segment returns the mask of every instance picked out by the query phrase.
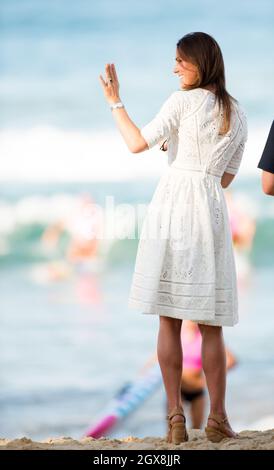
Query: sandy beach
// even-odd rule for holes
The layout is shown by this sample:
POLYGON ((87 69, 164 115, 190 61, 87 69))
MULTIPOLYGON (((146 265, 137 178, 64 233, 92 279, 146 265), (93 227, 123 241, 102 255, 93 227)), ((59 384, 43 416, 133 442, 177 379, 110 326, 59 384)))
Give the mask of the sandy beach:
POLYGON ((113 439, 103 438, 97 439, 89 438, 85 438, 81 440, 75 440, 69 437, 63 437, 45 440, 40 442, 33 441, 25 437, 18 439, 11 440, 7 439, 0 439, 0 450, 177 450, 188 450, 274 450, 274 429, 266 431, 242 431, 239 435, 239 439, 226 439, 218 444, 214 444, 208 441, 202 431, 194 430, 189 431, 190 438, 189 442, 178 445, 167 444, 164 438, 154 437, 137 438, 132 436, 129 436, 122 439, 113 439))

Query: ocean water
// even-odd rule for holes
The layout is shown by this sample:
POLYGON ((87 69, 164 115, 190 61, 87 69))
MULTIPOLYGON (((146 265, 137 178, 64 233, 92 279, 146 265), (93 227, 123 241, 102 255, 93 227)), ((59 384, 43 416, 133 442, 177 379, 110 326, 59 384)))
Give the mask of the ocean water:
POLYGON ((146 1, 102 0, 98 1, 80 0, 76 3, 70 0, 1 0, 1 67, 0 96, 5 112, 1 113, 1 125, 5 127, 27 127, 35 125, 49 125, 59 128, 104 129, 112 126, 112 117, 104 103, 99 77, 107 62, 115 62, 119 76, 121 96, 136 120, 147 121, 168 93, 179 87, 178 80, 173 73, 176 43, 184 34, 193 31, 204 31, 214 36, 221 46, 225 60, 228 88, 246 107, 250 117, 265 124, 272 118, 274 99, 272 89, 273 63, 270 59, 273 48, 273 4, 271 0, 231 2, 225 5, 212 0, 195 0, 191 2, 171 0, 146 1))
POLYGON ((247 147, 248 157, 243 163, 243 171, 248 174, 257 172, 256 168, 273 116, 274 97, 272 89, 273 63, 270 59, 274 45, 273 32, 274 9, 272 0, 237 1, 233 0, 225 5, 214 0, 172 1, 158 0, 146 1, 102 0, 98 1, 80 0, 76 3, 70 0, 0 0, 0 31, 1 50, 0 63, 0 112, 1 180, 81 180, 86 177, 93 180, 110 179, 127 179, 134 175, 157 175, 164 165, 155 150, 143 158, 129 153, 116 128, 99 80, 99 75, 105 73, 105 63, 115 62, 120 85, 120 94, 135 125, 141 126, 151 120, 169 94, 180 87, 174 72, 176 42, 185 34, 192 31, 204 31, 214 36, 221 46, 226 68, 227 90, 240 101, 248 116, 250 135, 247 147))
MULTIPOLYGON (((215 1, 139 1, 1 0, 0 5, 0 150, 0 310, 0 381, 0 435, 4 437, 26 436, 38 439, 63 435, 80 438, 121 386, 134 378, 156 346, 158 318, 127 310, 127 301, 138 239, 100 241, 99 264, 91 267, 71 265, 66 257, 71 234, 64 230, 55 246, 42 243, 46 229, 61 221, 75 206, 81 195, 88 195, 104 208, 107 196, 112 196, 117 204, 144 205, 149 202, 161 173, 167 168, 166 155, 156 149, 141 155, 130 155, 116 128, 99 82, 106 63, 114 61, 118 73, 121 96, 133 121, 140 127, 152 118, 166 97, 180 85, 173 72, 176 41, 189 31, 204 31, 215 36, 222 49, 226 66, 227 88, 245 107, 249 124, 249 138, 240 173, 231 187, 235 206, 256 225, 252 246, 239 260, 240 278, 240 323, 233 329, 225 328, 227 343, 238 359, 238 366, 229 373, 227 401, 231 419, 237 429, 247 428, 260 429, 274 426, 273 312, 274 244, 274 199, 262 194, 257 166, 273 116, 274 99, 272 89, 273 63, 270 59, 273 48, 273 24, 274 8, 272 0, 231 2, 225 5, 215 1)), ((163 435, 165 431, 164 390, 160 387, 143 405, 111 432, 113 436, 137 435, 163 435)))
MULTIPOLYGON (((89 427, 95 423, 122 386, 134 380, 146 361, 156 350, 159 317, 152 315, 142 315, 137 311, 128 311, 126 302, 132 273, 131 263, 121 263, 98 274, 79 274, 53 282, 37 282, 37 266, 29 263, 19 267, 11 266, 2 271, 0 284, 1 306, 1 327, 0 331, 1 347, 1 380, 0 403, 1 414, 0 435, 11 438, 26 436, 36 439, 63 436, 82 437, 89 427)), ((240 323, 233 328, 224 328, 226 344, 236 357, 239 364, 228 373, 227 406, 231 420, 236 430, 273 428, 274 414, 273 385, 274 381, 273 358, 273 268, 253 268, 249 273, 249 281, 240 292, 240 323)), ((106 434, 113 437, 138 436, 163 436, 165 432, 165 398, 163 386, 161 384, 141 406, 106 434)))

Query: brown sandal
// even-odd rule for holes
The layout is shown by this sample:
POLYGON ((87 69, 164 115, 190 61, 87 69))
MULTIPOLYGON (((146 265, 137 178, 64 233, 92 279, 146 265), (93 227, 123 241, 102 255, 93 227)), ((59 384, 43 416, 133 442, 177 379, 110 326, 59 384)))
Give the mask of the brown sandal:
POLYGON ((167 440, 168 443, 177 444, 188 441, 188 434, 186 428, 186 419, 181 407, 175 407, 171 412, 170 414, 165 417, 168 421, 169 428, 166 440, 167 440), (183 416, 183 421, 170 422, 174 415, 179 415, 183 416))
POLYGON ((227 431, 225 427, 225 423, 229 421, 227 417, 223 418, 221 415, 215 414, 210 414, 207 418, 212 420, 219 425, 217 426, 219 427, 208 426, 205 428, 205 432, 208 439, 212 442, 217 443, 221 441, 222 439, 227 438, 228 438, 232 439, 240 437, 239 436, 236 432, 234 436, 230 436, 227 431))

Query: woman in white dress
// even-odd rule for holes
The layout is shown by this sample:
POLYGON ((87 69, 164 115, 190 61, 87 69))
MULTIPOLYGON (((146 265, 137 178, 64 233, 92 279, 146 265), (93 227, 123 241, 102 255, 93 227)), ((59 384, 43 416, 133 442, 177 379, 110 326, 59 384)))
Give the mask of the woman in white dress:
POLYGON ((129 117, 119 96, 119 84, 114 64, 106 64, 106 82, 100 74, 100 79, 107 101, 111 104, 115 121, 130 151, 134 153, 142 152, 166 141, 169 166, 159 181, 149 206, 142 226, 129 298, 129 307, 139 309, 145 314, 159 314, 159 330, 157 348, 158 359, 166 392, 169 412, 167 418, 169 426, 167 442, 178 444, 188 439, 180 392, 182 369, 182 350, 180 338, 182 319, 188 319, 198 323, 202 336, 202 350, 203 364, 210 400, 210 411, 206 429, 207 438, 216 443, 226 437, 234 438, 238 437, 229 424, 225 408, 226 364, 222 326, 234 326, 238 321, 237 283, 231 233, 223 190, 231 183, 239 168, 247 138, 247 128, 246 117, 238 102, 226 91, 224 63, 220 47, 210 35, 200 32, 187 34, 177 42, 174 73, 180 77, 180 88, 168 97, 155 117, 140 130, 129 117))

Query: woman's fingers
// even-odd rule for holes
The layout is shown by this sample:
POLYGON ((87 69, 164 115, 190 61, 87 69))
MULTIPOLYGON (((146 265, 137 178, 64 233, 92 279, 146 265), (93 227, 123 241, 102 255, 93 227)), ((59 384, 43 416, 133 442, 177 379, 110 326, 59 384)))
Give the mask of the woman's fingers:
POLYGON ((116 65, 112 64, 112 70, 114 79, 118 82, 118 79, 116 71, 115 66, 116 65))
POLYGON ((110 76, 114 82, 116 79, 114 72, 114 64, 109 64, 109 72, 110 76))
POLYGON ((113 77, 112 70, 110 64, 106 64, 106 77, 108 81, 111 77, 112 81, 114 79, 113 77))
POLYGON ((115 66, 114 64, 106 64, 106 71, 107 79, 111 78, 114 81, 118 82, 118 79, 116 71, 115 66))
POLYGON ((106 83, 103 78, 101 74, 99 76, 101 83, 103 86, 104 87, 106 87, 106 83))
POLYGON ((115 100, 119 99, 119 84, 114 64, 109 64, 109 63, 105 65, 105 72, 106 78, 104 78, 101 74, 99 75, 100 81, 104 91, 105 96, 107 100, 115 100))
POLYGON ((111 78, 110 70, 109 68, 109 64, 106 64, 105 69, 106 75, 106 79, 104 80, 103 76, 101 74, 99 75, 100 81, 103 87, 106 89, 109 84, 112 84, 112 82, 109 82, 109 78, 111 78))

